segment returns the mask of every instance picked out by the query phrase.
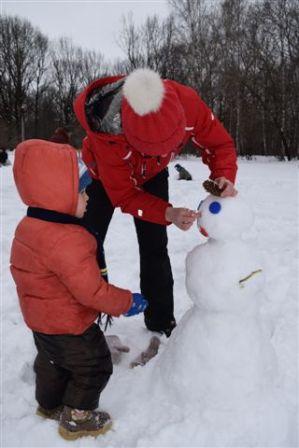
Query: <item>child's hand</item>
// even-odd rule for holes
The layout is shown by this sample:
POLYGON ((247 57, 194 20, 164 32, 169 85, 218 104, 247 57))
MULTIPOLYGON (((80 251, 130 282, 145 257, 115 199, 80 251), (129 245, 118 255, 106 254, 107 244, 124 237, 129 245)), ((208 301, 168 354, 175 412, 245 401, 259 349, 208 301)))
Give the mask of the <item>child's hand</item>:
POLYGON ((127 312, 123 314, 124 316, 129 317, 135 315, 136 315, 142 312, 146 309, 148 305, 148 301, 144 298, 142 294, 138 293, 133 293, 133 302, 131 307, 127 312))

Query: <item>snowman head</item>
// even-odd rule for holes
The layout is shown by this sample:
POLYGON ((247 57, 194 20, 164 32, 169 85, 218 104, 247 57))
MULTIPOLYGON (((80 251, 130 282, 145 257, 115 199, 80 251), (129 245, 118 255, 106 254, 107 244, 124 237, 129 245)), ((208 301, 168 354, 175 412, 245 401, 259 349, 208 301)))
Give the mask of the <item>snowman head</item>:
POLYGON ((239 196, 223 198, 210 195, 199 204, 198 210, 200 213, 197 222, 198 227, 202 234, 207 237, 222 241, 227 241, 240 238, 241 234, 252 226, 253 222, 253 215, 249 207, 239 196))

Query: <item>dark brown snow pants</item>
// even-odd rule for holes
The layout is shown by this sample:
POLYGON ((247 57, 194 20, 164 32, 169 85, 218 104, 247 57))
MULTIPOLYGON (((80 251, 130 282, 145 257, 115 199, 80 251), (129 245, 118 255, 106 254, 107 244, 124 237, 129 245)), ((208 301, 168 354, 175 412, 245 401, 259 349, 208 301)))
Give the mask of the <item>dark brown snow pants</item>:
POLYGON ((34 369, 36 373, 36 399, 41 407, 48 409, 52 409, 62 404, 75 408, 85 410, 92 410, 98 407, 100 394, 106 385, 112 372, 111 355, 104 336, 98 325, 93 324, 82 335, 49 335, 37 332, 33 332, 35 342, 38 352, 34 365, 34 369))

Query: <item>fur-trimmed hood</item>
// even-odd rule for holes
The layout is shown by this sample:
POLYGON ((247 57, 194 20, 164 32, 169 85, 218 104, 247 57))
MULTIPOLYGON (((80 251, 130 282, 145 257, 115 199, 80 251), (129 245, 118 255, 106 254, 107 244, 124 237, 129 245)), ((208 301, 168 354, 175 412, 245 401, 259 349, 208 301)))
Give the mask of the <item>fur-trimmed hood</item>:
MULTIPOLYGON (((100 128, 97 132, 93 127, 88 119, 88 115, 86 112, 86 108, 88 109, 92 95, 99 93, 104 87, 108 85, 112 85, 116 83, 125 77, 123 74, 118 76, 114 76, 102 78, 97 80, 93 82, 84 89, 75 100, 73 105, 75 114, 77 118, 84 130, 88 133, 104 133, 100 128)), ((100 98, 97 99, 100 101, 100 98)))

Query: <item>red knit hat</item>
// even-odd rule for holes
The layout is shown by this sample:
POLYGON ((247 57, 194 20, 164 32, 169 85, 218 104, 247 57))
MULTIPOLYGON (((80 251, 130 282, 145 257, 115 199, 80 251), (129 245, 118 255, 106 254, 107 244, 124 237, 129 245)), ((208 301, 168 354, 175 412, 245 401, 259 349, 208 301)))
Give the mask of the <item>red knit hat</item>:
POLYGON ((123 89, 122 114, 122 124, 124 133, 127 140, 137 151, 153 156, 162 155, 176 149, 182 141, 185 134, 185 124, 186 122, 184 110, 175 91, 167 81, 163 81, 157 73, 149 69, 137 69, 126 78, 123 89))

